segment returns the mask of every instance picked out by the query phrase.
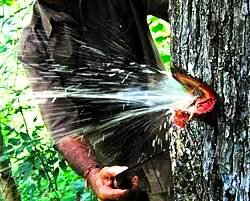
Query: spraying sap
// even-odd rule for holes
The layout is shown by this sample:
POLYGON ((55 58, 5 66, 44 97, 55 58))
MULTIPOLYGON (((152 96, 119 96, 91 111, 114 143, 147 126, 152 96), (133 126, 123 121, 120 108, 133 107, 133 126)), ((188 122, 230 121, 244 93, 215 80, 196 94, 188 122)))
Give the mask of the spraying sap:
MULTIPOLYGON (((124 134, 127 128, 134 128, 133 132, 141 133, 141 131, 150 128, 150 131, 144 133, 154 133, 163 122, 170 122, 178 127, 183 128, 192 117, 211 111, 216 101, 214 94, 209 87, 183 72, 175 70, 168 73, 162 69, 162 66, 156 66, 139 62, 137 57, 129 42, 109 29, 105 29, 105 35, 100 38, 103 45, 100 47, 91 32, 85 32, 88 41, 80 40, 78 36, 73 37, 73 41, 80 47, 76 50, 76 55, 84 62, 76 65, 76 61, 67 59, 67 54, 58 55, 67 60, 65 64, 56 58, 52 57, 42 61, 38 66, 36 63, 30 63, 27 67, 32 70, 38 68, 39 75, 33 76, 30 81, 31 85, 34 85, 36 89, 33 93, 39 104, 46 108, 43 117, 53 124, 50 129, 56 141, 65 136, 72 135, 88 135, 89 141, 94 145, 110 137, 121 139, 119 133, 113 130, 121 126, 124 130, 124 134), (154 120, 145 116, 155 116, 154 120), (165 117, 170 116, 170 121, 165 117), (68 130, 68 132, 62 131, 62 129, 68 130), (63 122, 64 126, 59 125, 63 122)), ((138 143, 146 137, 141 134, 141 138, 138 143)))
MULTIPOLYGON (((136 82, 133 86, 124 84, 128 79, 138 79, 138 70, 136 77, 133 71, 127 71, 120 69, 114 69, 110 72, 102 73, 106 79, 114 77, 121 80, 119 84, 115 81, 104 81, 104 78, 91 78, 91 82, 85 79, 85 83, 83 82, 63 88, 56 88, 52 91, 34 92, 34 96, 41 101, 48 100, 52 102, 62 98, 85 100, 87 104, 83 107, 90 107, 89 111, 98 109, 99 113, 97 120, 91 121, 86 117, 83 121, 89 122, 73 133, 96 133, 91 137, 91 141, 95 144, 103 140, 107 137, 113 135, 112 129, 121 124, 148 114, 158 113, 165 114, 166 116, 170 114, 170 124, 173 124, 179 128, 184 128, 187 123, 193 116, 197 116, 203 114, 212 110, 216 101, 214 94, 207 85, 178 70, 168 73, 164 71, 155 70, 144 65, 135 65, 133 62, 133 67, 142 68, 139 76, 152 81, 150 82, 136 82), (115 112, 110 115, 105 114, 111 110, 115 112)), ((74 77, 74 80, 69 83, 76 82, 79 78, 74 77)), ((88 109, 84 109, 82 113, 88 113, 88 109)), ((133 124, 140 124, 140 121, 134 121, 133 124)), ((85 78, 91 75, 84 74, 85 78)), ((97 77, 102 69, 99 69, 99 73, 96 74, 97 77)), ((80 77, 84 75, 79 73, 80 77)), ((58 136, 59 140, 62 136, 58 136)))

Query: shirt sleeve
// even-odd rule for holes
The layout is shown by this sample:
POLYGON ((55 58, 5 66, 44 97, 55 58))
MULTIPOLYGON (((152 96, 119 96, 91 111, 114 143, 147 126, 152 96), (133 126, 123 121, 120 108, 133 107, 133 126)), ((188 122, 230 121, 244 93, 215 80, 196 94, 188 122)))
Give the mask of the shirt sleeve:
MULTIPOLYGON (((72 135, 80 134, 77 128, 79 120, 78 110, 76 106, 70 98, 64 97, 53 97, 50 92, 54 92, 57 90, 63 89, 60 76, 54 71, 55 65, 51 63, 51 59, 49 53, 48 46, 49 42, 45 32, 42 27, 41 22, 38 11, 35 5, 31 24, 23 30, 22 36, 20 41, 20 45, 18 55, 18 59, 22 62, 31 87, 34 96, 40 108, 43 118, 56 143, 61 138, 65 136, 72 135)), ((65 49, 67 49, 65 44, 62 44, 66 47, 64 49, 60 47, 56 49, 63 49, 57 54, 62 54, 67 55, 67 53, 61 52, 65 49)), ((66 65, 68 63, 65 61, 66 65)), ((67 59, 70 60, 71 58, 67 59)))
POLYGON ((145 5, 146 5, 146 10, 148 15, 153 15, 169 22, 169 0, 143 0, 145 5))
POLYGON ((46 53, 42 47, 42 43, 32 31, 28 27, 23 31, 23 35, 20 47, 19 55, 19 59, 22 63, 29 81, 34 97, 38 104, 40 108, 43 118, 55 141, 58 141, 62 137, 72 134, 72 127, 75 123, 77 121, 78 115, 76 107, 71 101, 70 99, 58 97, 59 98, 47 97, 51 92, 58 88, 62 88, 60 81, 58 77, 55 73, 48 71, 50 65, 45 61, 49 59, 46 54, 46 53))

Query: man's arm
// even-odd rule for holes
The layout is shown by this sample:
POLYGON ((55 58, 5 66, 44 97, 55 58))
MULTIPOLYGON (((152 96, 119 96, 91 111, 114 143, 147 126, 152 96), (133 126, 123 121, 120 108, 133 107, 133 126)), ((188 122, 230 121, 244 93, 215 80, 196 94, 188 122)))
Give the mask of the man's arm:
POLYGON ((90 147, 88 143, 84 139, 68 137, 64 137, 57 143, 57 147, 59 151, 63 154, 65 158, 70 164, 80 175, 84 176, 87 181, 87 183, 96 193, 98 198, 103 201, 108 200, 118 200, 123 199, 128 196, 132 193, 137 191, 139 187, 139 180, 137 176, 133 176, 131 183, 131 189, 113 189, 113 178, 118 174, 123 171, 127 169, 127 167, 121 166, 117 166, 105 167, 101 169, 96 167, 96 162, 93 150, 90 147))
POLYGON ((96 168, 96 161, 95 157, 94 152, 89 145, 85 139, 77 137, 73 137, 67 136, 58 141, 56 145, 59 152, 63 154, 65 158, 69 163, 74 170, 80 175, 84 177, 86 177, 89 171, 92 169, 96 168))

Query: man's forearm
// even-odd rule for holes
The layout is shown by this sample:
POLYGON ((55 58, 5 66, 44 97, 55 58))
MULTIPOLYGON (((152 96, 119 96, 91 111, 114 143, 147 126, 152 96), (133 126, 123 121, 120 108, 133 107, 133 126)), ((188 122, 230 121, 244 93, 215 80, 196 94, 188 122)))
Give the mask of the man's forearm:
POLYGON ((94 152, 89 145, 86 140, 79 138, 65 137, 59 141, 56 146, 57 146, 58 151, 62 153, 63 154, 65 158, 76 172, 82 176, 86 176, 87 175, 89 170, 96 167, 96 159, 94 153, 94 152))

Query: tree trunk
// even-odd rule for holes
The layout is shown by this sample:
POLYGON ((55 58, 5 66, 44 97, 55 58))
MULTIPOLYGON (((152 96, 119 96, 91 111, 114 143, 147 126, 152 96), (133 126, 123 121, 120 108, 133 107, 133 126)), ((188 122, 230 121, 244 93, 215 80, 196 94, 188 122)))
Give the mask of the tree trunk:
POLYGON ((4 152, 4 148, 3 137, 1 133, 1 126, 0 128, 0 170, 0 190, 1 196, 4 201, 20 201, 20 195, 17 189, 17 187, 15 181, 12 176, 11 172, 10 163, 9 159, 5 157, 4 152))
POLYGON ((177 134, 172 131, 173 137, 179 138, 173 146, 173 155, 175 162, 174 172, 175 180, 176 200, 207 200, 220 201, 218 200, 230 201, 237 200, 246 201, 250 201, 250 165, 249 138, 250 78, 249 80, 250 58, 250 0, 170 0, 170 7, 171 21, 173 36, 172 45, 173 65, 184 68, 192 75, 199 78, 204 82, 210 85, 215 91, 218 97, 218 104, 213 115, 209 117, 211 121, 210 125, 197 120, 192 121, 187 130, 177 134))

